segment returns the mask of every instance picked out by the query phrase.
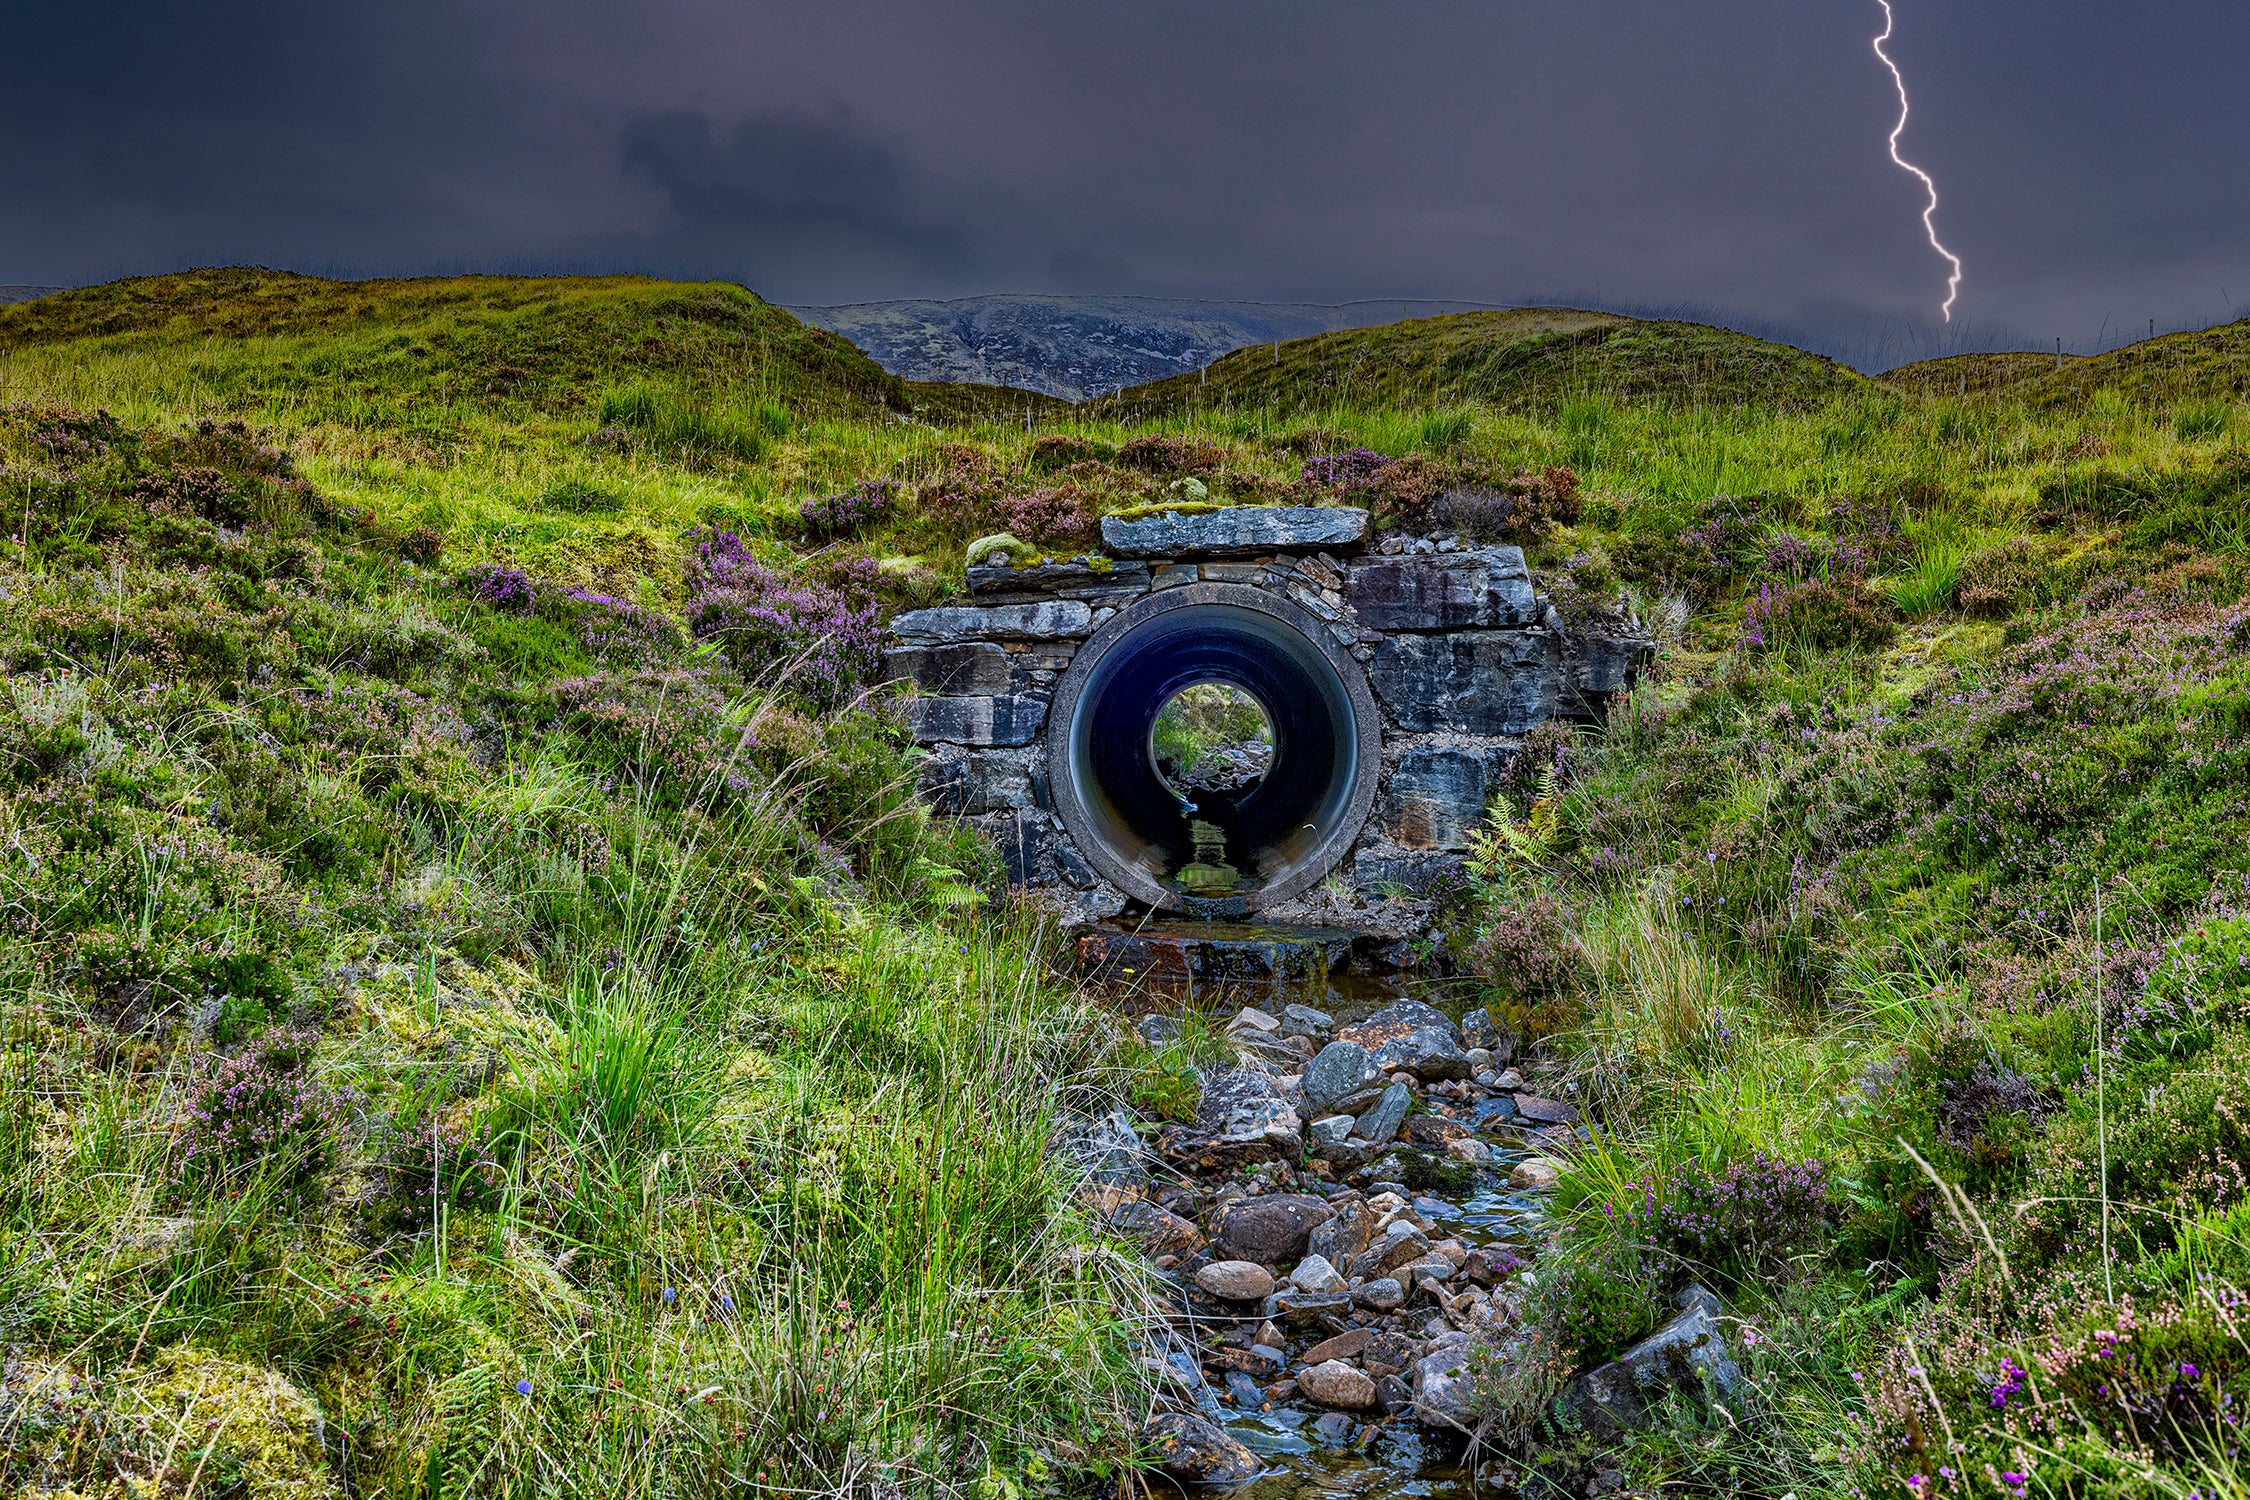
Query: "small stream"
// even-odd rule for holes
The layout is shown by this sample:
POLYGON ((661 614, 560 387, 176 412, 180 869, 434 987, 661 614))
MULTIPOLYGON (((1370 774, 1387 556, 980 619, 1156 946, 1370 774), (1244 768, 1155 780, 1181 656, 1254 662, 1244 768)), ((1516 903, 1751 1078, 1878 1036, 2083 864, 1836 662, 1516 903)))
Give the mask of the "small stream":
MULTIPOLYGON (((1352 1433, 1327 1442, 1314 1426, 1326 1411, 1317 1405, 1292 1403, 1266 1412, 1207 1402, 1205 1409, 1237 1440, 1267 1463, 1265 1474, 1234 1493, 1241 1500, 1389 1500, 1393 1497, 1430 1497, 1441 1500, 1516 1496, 1506 1463, 1485 1455, 1473 1476, 1464 1459, 1464 1440, 1396 1419, 1383 1425, 1373 1442, 1362 1448, 1352 1433)), ((1348 1025, 1401 998, 1422 999, 1451 1011, 1449 984, 1394 973, 1344 973, 1302 984, 1195 982, 1180 975, 1120 986, 1117 999, 1126 1012, 1174 1014, 1192 1008, 1224 1019, 1248 1004, 1275 1014, 1290 1003, 1309 1005, 1348 1025)), ((1415 1193, 1417 1209, 1471 1246, 1503 1244, 1529 1259, 1546 1218, 1538 1193, 1509 1193, 1499 1186, 1527 1152, 1502 1100, 1501 1105, 1460 1115, 1493 1150, 1493 1169, 1479 1179, 1489 1185, 1457 1202, 1415 1193)))

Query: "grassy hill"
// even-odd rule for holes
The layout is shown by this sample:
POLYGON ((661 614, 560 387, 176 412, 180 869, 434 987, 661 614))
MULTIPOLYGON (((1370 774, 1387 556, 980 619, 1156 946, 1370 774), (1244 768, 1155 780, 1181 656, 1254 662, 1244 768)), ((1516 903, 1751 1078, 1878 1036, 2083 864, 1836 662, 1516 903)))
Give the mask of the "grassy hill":
POLYGON ((2047 408, 2081 406, 2102 390, 2147 407, 2207 407, 2217 411, 2250 395, 2250 319, 2203 330, 2163 335, 2092 357, 2069 356, 2061 360, 2035 353, 1964 355, 1903 365, 1878 377, 1887 386, 1924 395, 1966 394, 2003 397, 2047 408))
POLYGON ((1473 401, 1515 407, 1594 390, 1618 401, 1662 400, 1690 404, 1798 406, 1859 389, 1863 378, 1832 360, 1704 325, 1643 320, 1564 309, 1521 309, 1457 314, 1334 333, 1235 351, 1200 372, 1128 388, 1088 405, 1103 416, 1134 420, 1196 409, 1261 407, 1300 413, 1330 406, 1425 405, 1473 401))
POLYGON ((227 271, 94 288, 0 312, 0 1336, 0 1482, 31 1494, 212 1491, 286 1495, 768 1490, 990 1493, 1115 1483, 1154 1378, 1135 1358, 1144 1269, 1110 1252, 1049 1143, 1067 1112, 1123 1099, 1176 1112, 1195 1055, 1145 1050, 1057 977, 1035 925, 1006 907, 992 850, 916 808, 904 735, 856 695, 873 665, 881 609, 953 590, 965 541, 1004 527, 1041 551, 1085 549, 1103 510, 1186 496, 1372 506, 1381 528, 1447 524, 1519 546, 1560 610, 1636 619, 1662 642, 1648 679, 1599 731, 1543 730, 1495 797, 1489 854, 1436 910, 1432 941, 1600 1127, 1570 1160, 1482 1402, 1513 1456, 1583 1488, 1594 1457, 1548 1415, 1556 1383, 1653 1327, 1687 1278, 1719 1288, 1751 1387, 1733 1421, 1687 1412, 1599 1458, 1647 1493, 2239 1495, 2229 1422, 2250 1395, 2238 1300, 2250 1290, 2250 1096, 2250 409, 2229 372, 2240 327, 2041 375, 2006 365, 1968 402, 1940 368, 1875 382, 1723 331, 1556 312, 1441 319, 1234 355, 1201 386, 1070 408, 995 389, 920 393, 739 289, 616 279, 354 283, 227 271))

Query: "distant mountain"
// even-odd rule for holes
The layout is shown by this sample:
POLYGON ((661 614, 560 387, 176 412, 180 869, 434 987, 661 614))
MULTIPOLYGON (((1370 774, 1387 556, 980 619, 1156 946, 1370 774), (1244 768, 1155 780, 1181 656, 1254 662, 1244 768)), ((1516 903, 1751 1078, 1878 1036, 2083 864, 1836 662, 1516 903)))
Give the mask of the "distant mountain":
POLYGON ((1387 299, 1331 304, 1201 300, 1152 297, 1047 296, 1009 294, 942 300, 906 300, 788 308, 801 319, 844 336, 892 373, 913 381, 963 382, 1030 390, 1073 401, 1196 370, 1228 352, 1251 346, 1492 306, 1477 302, 1387 299))
POLYGON ((67 288, 29 285, 0 284, 0 306, 31 300, 61 291, 67 288))

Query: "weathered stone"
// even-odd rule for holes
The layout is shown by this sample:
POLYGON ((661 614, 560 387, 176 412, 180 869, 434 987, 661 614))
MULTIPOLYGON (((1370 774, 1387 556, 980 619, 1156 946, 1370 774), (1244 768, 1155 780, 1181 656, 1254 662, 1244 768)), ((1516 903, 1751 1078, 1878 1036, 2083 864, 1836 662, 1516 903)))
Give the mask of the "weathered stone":
POLYGON ((1200 574, 1197 565, 1172 563, 1156 565, 1151 576, 1151 591, 1178 586, 1198 581, 1200 574))
POLYGON ((1570 642, 1573 685, 1582 699, 1599 698, 1619 691, 1631 685, 1638 667, 1654 651, 1651 642, 1639 638, 1588 633, 1576 637, 1570 642))
POLYGON ((1003 868, 1010 881, 1019 884, 1029 883, 1041 873, 1042 858, 1052 841, 1052 833, 1045 816, 1034 810, 1017 810, 1011 812, 967 818, 967 822, 992 842, 1000 856, 1003 868))
POLYGON ((1522 1264, 1519 1258, 1505 1246, 1488 1245, 1477 1247, 1468 1251, 1463 1264, 1463 1275, 1477 1285, 1491 1287, 1519 1268, 1522 1264))
POLYGON ((1104 517, 1100 525, 1105 549, 1122 557, 1161 558, 1257 556, 1264 553, 1354 547, 1364 540, 1368 520, 1365 510, 1323 507, 1226 507, 1202 512, 1166 512, 1138 518, 1104 517))
POLYGON ((1289 1281, 1300 1290, 1311 1292, 1345 1292, 1349 1285, 1328 1259, 1317 1254, 1308 1254, 1289 1274, 1289 1281))
POLYGON ((1359 1419, 1344 1411, 1331 1411, 1323 1414, 1310 1424, 1313 1442, 1321 1447, 1338 1448, 1352 1444, 1359 1429, 1359 1419))
POLYGON ((1402 1268, 1424 1257, 1430 1248, 1428 1238, 1411 1225, 1404 1225, 1401 1233, 1386 1233, 1378 1238, 1351 1263, 1349 1278, 1356 1282, 1394 1275, 1402 1268))
POLYGON ((1372 1048, 1384 1041, 1423 1027, 1439 1027, 1452 1034, 1453 1024, 1443 1012, 1425 1002, 1402 998, 1374 1012, 1362 1020, 1346 1027, 1339 1033, 1341 1039, 1372 1048))
POLYGON ((1386 1276, 1369 1279, 1353 1287, 1352 1296, 1356 1303, 1378 1313, 1389 1313, 1403 1305, 1407 1297, 1407 1290, 1398 1279, 1386 1276))
POLYGON ((1427 1425, 1467 1429, 1473 1397, 1472 1345, 1465 1335, 1455 1335, 1413 1365, 1414 1400, 1411 1411, 1415 1420, 1427 1425))
POLYGON ((1741 1370, 1732 1359, 1717 1322, 1717 1299, 1698 1286, 1681 1294, 1684 1309, 1657 1331, 1607 1363, 1579 1377, 1566 1391, 1563 1401, 1598 1441, 1613 1442, 1646 1422, 1650 1411, 1671 1390, 1700 1400, 1732 1398, 1742 1386, 1741 1370))
POLYGON ((1149 1168, 1155 1157, 1135 1129, 1135 1117, 1129 1109, 1119 1105, 1101 1115, 1076 1121, 1056 1135, 1054 1152, 1094 1182, 1146 1184, 1150 1179, 1149 1168))
POLYGON ((1429 1254, 1394 1269, 1391 1273, 1404 1284, 1410 1285, 1418 1290, 1427 1283, 1449 1281, 1456 1273, 1457 1269, 1451 1261, 1442 1256, 1429 1254))
POLYGON ((882 679, 891 682, 912 682, 923 694, 949 696, 990 696, 1006 693, 1020 685, 1016 666, 1008 652, 998 645, 983 642, 903 647, 884 652, 882 679))
POLYGON ((1337 1114, 1314 1119, 1311 1123, 1309 1141, 1314 1144, 1341 1142, 1349 1137, 1355 1123, 1354 1117, 1348 1114, 1337 1114))
POLYGON ((1548 636, 1532 632, 1464 631, 1443 634, 1387 636, 1377 644, 1369 672, 1370 684, 1395 723, 1407 733, 1456 733, 1488 736, 1521 734, 1554 716, 1560 691, 1560 673, 1548 636))
POLYGON ((1464 1045, 1471 1049, 1482 1049, 1490 1053, 1495 1061, 1506 1061, 1512 1054, 1515 1038, 1497 1022, 1488 1008, 1479 1007, 1464 1014, 1459 1025, 1464 1045))
POLYGON ((1262 587, 1267 581, 1267 571, 1263 565, 1255 563, 1238 563, 1218 562, 1203 565, 1201 570, 1204 581, 1244 584, 1262 587))
POLYGON ((940 606, 904 613, 893 618, 889 628, 898 639, 912 645, 941 645, 980 640, 1059 640, 1083 636, 1092 629, 1092 612, 1084 602, 1073 600, 1048 600, 1032 603, 983 606, 940 606))
POLYGON ((1222 1208, 1213 1217, 1211 1240, 1215 1251, 1228 1257, 1270 1265, 1291 1264, 1305 1256, 1311 1233, 1335 1214, 1324 1200, 1305 1194, 1272 1194, 1237 1201, 1222 1208))
POLYGON ((1515 1097, 1516 1108, 1524 1118, 1543 1123, 1577 1123, 1580 1111, 1569 1104, 1529 1094, 1518 1093, 1515 1097))
POLYGON ((1135 1200, 1120 1204, 1108 1217, 1108 1224, 1135 1242, 1150 1259, 1168 1255, 1184 1256, 1202 1249, 1206 1243, 1203 1234, 1192 1221, 1145 1200, 1135 1200))
POLYGON ((1340 1360, 1332 1359, 1306 1369, 1297 1377, 1300 1391, 1306 1398, 1325 1406, 1354 1410, 1364 1409, 1375 1402, 1375 1389, 1373 1380, 1363 1372, 1340 1360))
POLYGON ((1044 725, 1049 701, 1046 693, 980 697, 909 696, 899 703, 913 737, 920 742, 946 742, 985 746, 1022 746, 1034 739, 1044 725))
POLYGON ((1412 1115, 1405 1123, 1405 1137, 1414 1144, 1431 1150, 1443 1150, 1449 1143, 1471 1136, 1469 1128, 1456 1120, 1437 1114, 1412 1115))
POLYGON ((1318 1326, 1338 1327, 1353 1308, 1352 1298, 1346 1293, 1314 1293, 1291 1290, 1277 1292, 1272 1300, 1275 1306, 1274 1313, 1286 1327, 1300 1331, 1318 1326))
POLYGON ((1548 1187, 1559 1179, 1560 1165, 1544 1157, 1529 1157, 1518 1163, 1511 1172, 1507 1185, 1512 1190, 1521 1191, 1548 1187))
POLYGON ((917 767, 917 791, 933 810, 953 817, 1031 808, 1037 804, 1038 751, 1003 747, 975 749, 945 743, 936 747, 917 767))
POLYGON ((1449 853, 1415 853, 1395 848, 1362 849, 1354 856, 1352 882, 1357 891, 1382 899, 1395 893, 1410 898, 1425 898, 1461 878, 1465 864, 1461 856, 1449 853))
POLYGON ((1482 824, 1504 751, 1448 746, 1417 746, 1406 751, 1388 771, 1375 814, 1376 827, 1386 836, 1408 850, 1466 848, 1469 834, 1482 824))
POLYGON ((1330 1360, 1349 1360, 1357 1358, 1366 1348, 1376 1332, 1370 1328, 1362 1327, 1349 1330, 1319 1343, 1305 1352, 1304 1362, 1309 1365, 1321 1363, 1330 1360))
POLYGON ((1260 1459, 1206 1418, 1182 1413, 1161 1413, 1149 1421, 1144 1431, 1152 1457, 1168 1476, 1184 1483, 1217 1486, 1243 1485, 1263 1471, 1260 1459))
POLYGON ((1106 567, 1091 566, 1088 562, 1072 560, 1013 567, 990 565, 967 568, 966 577, 970 596, 980 602, 1029 601, 1044 596, 1091 602, 1112 602, 1146 593, 1151 582, 1147 563, 1136 561, 1114 561, 1106 567))
POLYGON ((1320 1255, 1338 1268, 1347 1266, 1368 1247, 1377 1229, 1378 1216, 1364 1201, 1355 1196, 1341 1196, 1331 1203, 1333 1216, 1313 1231, 1308 1240, 1308 1253, 1320 1255))
POLYGON ((1449 1158, 1474 1165, 1482 1165, 1489 1162, 1492 1154, 1489 1146, 1473 1137, 1461 1137, 1446 1142, 1444 1149, 1449 1158))
POLYGON ((1210 1295, 1230 1300, 1257 1301, 1269 1296, 1275 1289, 1275 1278, 1264 1266, 1246 1260, 1224 1260, 1209 1262, 1195 1272, 1194 1279, 1197 1286, 1210 1295))
POLYGON ((1360 559, 1350 567, 1345 593, 1362 624, 1377 630, 1422 631, 1512 627, 1537 623, 1542 611, 1520 548, 1494 545, 1453 553, 1360 559))
POLYGON ((1358 1113, 1380 1096, 1384 1077, 1367 1048, 1353 1041, 1333 1041, 1313 1057, 1303 1076, 1302 1087, 1306 1103, 1313 1114, 1358 1113))
POLYGON ((1300 1003, 1290 1003, 1284 1007, 1281 1015, 1282 1029, 1286 1034, 1307 1036, 1318 1039, 1332 1032, 1335 1025, 1333 1018, 1326 1013, 1300 1003))
POLYGON ((1378 1146, 1387 1144, 1397 1133, 1410 1111, 1413 1099, 1411 1090, 1404 1084, 1391 1084, 1379 1097, 1375 1105, 1355 1121, 1354 1134, 1378 1146))

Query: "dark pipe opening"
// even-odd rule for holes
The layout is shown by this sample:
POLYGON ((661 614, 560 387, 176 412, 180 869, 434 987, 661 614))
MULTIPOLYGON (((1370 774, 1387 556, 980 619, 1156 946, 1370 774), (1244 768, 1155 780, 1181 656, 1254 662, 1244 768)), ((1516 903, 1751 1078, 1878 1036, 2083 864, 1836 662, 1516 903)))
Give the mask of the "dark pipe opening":
POLYGON ((1195 898, 1219 893, 1180 882, 1182 868, 1199 865, 1195 821, 1219 827, 1228 860, 1241 876, 1236 894, 1247 895, 1282 883, 1331 846, 1344 821, 1365 811, 1355 793, 1361 769, 1361 728, 1352 695, 1326 649, 1289 624, 1265 611, 1212 603, 1175 608, 1137 624, 1100 654, 1070 709, 1068 758, 1057 770, 1069 776, 1089 827, 1077 831, 1117 862, 1139 868, 1165 892, 1195 898), (1266 774, 1236 796, 1195 796, 1194 806, 1160 775, 1150 748, 1155 718, 1175 695, 1192 685, 1215 682, 1239 687, 1265 707, 1274 743, 1266 774))

